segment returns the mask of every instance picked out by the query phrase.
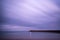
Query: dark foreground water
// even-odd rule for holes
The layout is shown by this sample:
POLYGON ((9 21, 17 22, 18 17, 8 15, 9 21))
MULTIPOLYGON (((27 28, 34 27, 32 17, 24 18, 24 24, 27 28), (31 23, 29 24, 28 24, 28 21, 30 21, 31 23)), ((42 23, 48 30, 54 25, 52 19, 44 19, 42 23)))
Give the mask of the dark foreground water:
POLYGON ((60 40, 60 34, 58 33, 54 33, 42 32, 34 32, 22 31, 0 31, 0 39, 3 40, 60 40))

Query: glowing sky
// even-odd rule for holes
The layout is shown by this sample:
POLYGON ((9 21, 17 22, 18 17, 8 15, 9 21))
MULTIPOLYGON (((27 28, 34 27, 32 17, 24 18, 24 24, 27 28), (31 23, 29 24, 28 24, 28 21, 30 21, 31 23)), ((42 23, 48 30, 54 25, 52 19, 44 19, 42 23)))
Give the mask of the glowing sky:
MULTIPOLYGON (((3 13, 4 15, 3 16, 5 20, 5 24, 10 25, 12 24, 12 25, 17 25, 17 26, 26 26, 24 27, 26 29, 25 27, 27 27, 27 28, 32 28, 33 27, 33 30, 34 28, 38 28, 39 29, 40 28, 40 29, 59 29, 59 27, 57 23, 58 23, 58 20, 59 20, 59 7, 55 4, 55 2, 53 2, 52 0, 4 0, 2 2, 3 9, 2 10, 3 10, 3 13), (31 26, 31 27, 30 27, 31 26)), ((18 28, 17 28, 18 29, 18 28)), ((28 29, 27 29, 28 30, 28 29)))

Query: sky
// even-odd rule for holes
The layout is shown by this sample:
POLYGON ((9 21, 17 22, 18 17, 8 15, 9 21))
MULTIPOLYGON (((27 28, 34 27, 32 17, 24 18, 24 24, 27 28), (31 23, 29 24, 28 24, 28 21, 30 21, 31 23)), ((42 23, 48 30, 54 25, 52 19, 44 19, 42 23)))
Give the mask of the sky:
POLYGON ((59 0, 1 0, 1 7, 2 19, 2 23, 1 21, 2 25, 2 29, 5 30, 16 30, 14 31, 19 30, 19 31, 22 30, 27 30, 30 29, 28 30, 34 29, 38 29, 36 30, 40 29, 38 30, 45 30, 43 29, 48 30, 60 30, 60 15, 59 17, 60 13, 60 9, 59 11, 60 7, 60 3, 59 0), (7 25, 9 26, 6 26, 7 25))

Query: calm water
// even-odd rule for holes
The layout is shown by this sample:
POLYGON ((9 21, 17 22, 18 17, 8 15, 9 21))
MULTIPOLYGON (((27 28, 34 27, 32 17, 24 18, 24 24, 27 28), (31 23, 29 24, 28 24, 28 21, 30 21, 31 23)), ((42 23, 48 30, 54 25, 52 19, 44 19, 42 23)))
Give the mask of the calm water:
POLYGON ((1 33, 0 37, 7 39, 24 39, 22 38, 27 39, 44 39, 42 38, 49 39, 55 39, 56 37, 56 40, 58 39, 59 40, 60 38, 60 34, 56 33, 52 33, 44 32, 33 32, 21 31, 2 31, 4 32, 0 32, 1 33))

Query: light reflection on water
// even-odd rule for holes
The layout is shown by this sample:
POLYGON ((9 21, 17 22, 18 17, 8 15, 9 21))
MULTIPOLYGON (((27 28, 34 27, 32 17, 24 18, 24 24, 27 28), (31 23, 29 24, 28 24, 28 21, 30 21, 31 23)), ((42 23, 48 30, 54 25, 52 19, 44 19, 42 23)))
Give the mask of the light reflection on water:
POLYGON ((60 38, 60 34, 54 33, 42 32, 33 32, 21 31, 5 31, 0 33, 4 34, 2 36, 2 37, 7 38, 60 38))

